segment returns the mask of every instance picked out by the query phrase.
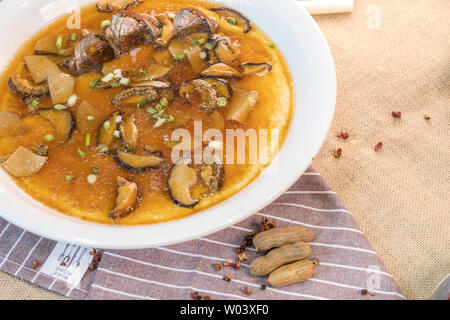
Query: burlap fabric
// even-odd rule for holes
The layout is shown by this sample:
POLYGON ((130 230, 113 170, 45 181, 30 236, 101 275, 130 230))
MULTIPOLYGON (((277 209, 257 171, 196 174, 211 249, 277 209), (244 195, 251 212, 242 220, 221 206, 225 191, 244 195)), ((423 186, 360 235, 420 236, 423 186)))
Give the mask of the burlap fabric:
MULTIPOLYGON (((352 14, 315 17, 328 40, 335 59, 338 81, 338 100, 336 116, 327 141, 313 164, 346 205, 406 297, 412 299, 426 298, 450 269, 449 165, 450 91, 450 21, 448 17, 450 2, 446 0, 357 0, 352 14), (349 131, 350 137, 345 141, 334 136, 339 130, 349 131), (342 157, 336 160, 331 152, 338 147, 343 149, 342 157), (380 140, 385 144, 380 151, 374 152, 373 148, 380 140), (395 119, 390 115, 393 110, 402 112, 401 119, 395 119), (425 121, 424 114, 430 115, 432 119, 425 121)), ((0 299, 16 298, 41 299, 62 297, 8 275, 0 273, 0 299)))

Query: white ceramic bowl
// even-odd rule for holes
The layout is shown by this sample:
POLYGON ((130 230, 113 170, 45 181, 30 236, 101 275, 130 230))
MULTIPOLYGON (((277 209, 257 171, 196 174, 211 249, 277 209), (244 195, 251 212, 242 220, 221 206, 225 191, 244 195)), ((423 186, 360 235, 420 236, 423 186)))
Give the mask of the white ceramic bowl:
MULTIPOLYGON (((294 115, 289 133, 280 153, 279 172, 274 176, 262 175, 242 191, 225 201, 207 210, 183 219, 165 223, 141 226, 117 226, 96 224, 69 217, 48 208, 28 196, 10 179, 6 173, 0 170, 0 216, 14 224, 36 234, 55 240, 92 247, 125 249, 140 248, 172 244, 201 237, 225 228, 242 220, 267 205, 292 185, 306 169, 319 150, 326 136, 334 114, 336 95, 336 77, 332 57, 324 36, 310 15, 293 0, 274 1, 270 0, 221 0, 220 2, 245 14, 271 38, 282 51, 287 61, 293 78, 296 96, 294 115)), ((0 67, 4 68, 24 41, 52 20, 77 6, 92 2, 92 0, 2 0, 0 4, 0 37, 2 44, 0 67)))

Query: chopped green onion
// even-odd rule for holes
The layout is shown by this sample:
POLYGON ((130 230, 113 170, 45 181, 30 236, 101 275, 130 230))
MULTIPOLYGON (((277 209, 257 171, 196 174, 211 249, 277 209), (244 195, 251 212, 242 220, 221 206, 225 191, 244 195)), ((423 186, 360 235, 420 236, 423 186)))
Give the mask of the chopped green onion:
POLYGON ((220 107, 225 107, 228 103, 226 98, 222 97, 217 100, 217 105, 220 107))
POLYGON ((63 41, 63 40, 62 36, 58 36, 56 42, 56 47, 59 51, 60 50, 62 49, 63 41))
POLYGON ((176 119, 171 115, 169 115, 169 117, 167 119, 168 122, 172 122, 176 119))
POLYGON ((71 42, 72 41, 76 41, 77 39, 77 34, 76 33, 72 33, 70 37, 71 42))
POLYGON ((90 133, 87 133, 85 139, 85 146, 88 147, 90 145, 91 135, 90 133))
POLYGON ((68 140, 69 145, 70 144, 73 144, 75 141, 72 139, 68 140))
POLYGON ((143 107, 148 103, 147 99, 144 98, 140 101, 142 102, 137 103, 137 109, 141 109, 143 107))
POLYGON ((66 181, 72 181, 73 179, 73 177, 69 175, 68 174, 65 178, 66 181))
POLYGON ((169 20, 170 19, 174 19, 176 15, 173 13, 168 13, 169 20))
POLYGON ((92 170, 92 173, 97 174, 99 173, 99 169, 94 167, 95 168, 90 169, 92 170))
POLYGON ((149 114, 154 114, 158 112, 157 110, 151 107, 150 106, 147 110, 146 108, 146 112, 151 113, 149 114))
POLYGON ((195 39, 192 39, 190 42, 192 46, 195 46, 199 44, 199 41, 195 39))
POLYGON ((115 136, 113 137, 120 138, 120 131, 119 130, 115 130, 113 134, 115 136))
POLYGON ((33 108, 35 108, 39 105, 39 101, 35 100, 33 100, 30 104, 29 106, 33 108))
POLYGON ((153 127, 156 128, 160 127, 162 125, 166 122, 166 119, 164 118, 159 118, 156 123, 155 123, 153 127))
POLYGON ((98 145, 100 146, 97 146, 95 150, 100 153, 106 153, 110 150, 109 149, 108 147, 103 145, 98 145))
POLYGON ((202 38, 198 40, 198 43, 201 45, 205 44, 206 40, 203 38, 202 38))
POLYGON ((80 157, 84 158, 86 155, 86 154, 83 150, 79 149, 78 148, 77 152, 80 157))
POLYGON ((161 105, 164 107, 167 107, 168 106, 168 102, 167 97, 166 99, 165 97, 161 99, 159 103, 161 105))
POLYGON ((204 47, 205 48, 208 50, 212 50, 214 47, 214 45, 213 44, 208 42, 208 43, 205 44, 204 47))
POLYGON ((176 54, 178 55, 174 55, 174 59, 178 61, 186 59, 187 55, 185 54, 176 54))
POLYGON ((101 22, 101 27, 102 29, 109 26, 110 24, 111 26, 111 21, 109 20, 105 20, 101 22))
POLYGON ((102 78, 102 81, 106 83, 109 82, 114 79, 114 74, 110 72, 111 73, 109 73, 102 78))
POLYGON ((90 87, 91 89, 95 88, 98 84, 100 80, 100 78, 97 78, 90 83, 90 87))
POLYGON ((138 77, 142 77, 146 76, 147 72, 144 70, 141 69, 137 71, 137 75, 138 77))
POLYGON ((227 20, 228 23, 232 25, 236 25, 239 23, 236 21, 237 20, 231 17, 230 16, 227 20))
POLYGON ((120 83, 116 82, 114 83, 112 83, 111 86, 113 88, 119 87, 120 85, 120 83))
POLYGON ((94 117, 90 115, 88 116, 87 117, 88 122, 89 121, 93 121, 94 119, 94 117))
POLYGON ((273 49, 277 47, 276 46, 274 43, 269 43, 268 46, 273 49))
POLYGON ((133 150, 134 149, 130 146, 126 144, 121 147, 122 151, 127 152, 132 152, 133 150))
POLYGON ((104 122, 103 125, 104 130, 107 131, 109 130, 110 126, 111 125, 109 120, 108 120, 104 122))
POLYGON ((54 140, 55 137, 51 134, 48 134, 44 136, 44 140, 49 141, 49 142, 53 140, 54 140))
POLYGON ((93 184, 97 181, 97 176, 95 174, 92 174, 88 175, 87 179, 88 183, 93 184))
POLYGON ((54 109, 58 110, 62 110, 66 109, 66 106, 65 106, 61 104, 56 104, 54 107, 54 109))

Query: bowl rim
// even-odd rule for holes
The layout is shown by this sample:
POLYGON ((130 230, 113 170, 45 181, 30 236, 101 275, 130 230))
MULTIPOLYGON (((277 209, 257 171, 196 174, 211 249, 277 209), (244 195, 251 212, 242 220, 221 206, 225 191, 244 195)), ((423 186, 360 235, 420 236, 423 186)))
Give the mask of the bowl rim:
MULTIPOLYGON (((258 0, 257 8, 254 0, 222 0, 221 3, 236 9, 247 7, 256 10, 269 10, 275 14, 282 14, 286 16, 286 21, 292 21, 294 25, 306 25, 309 29, 305 36, 311 41, 311 46, 317 50, 316 55, 320 62, 316 66, 321 76, 320 80, 325 93, 319 97, 313 97, 321 111, 320 127, 305 150, 301 161, 283 158, 289 153, 295 153, 291 150, 287 150, 287 142, 293 148, 295 140, 302 136, 295 131, 294 120, 300 117, 296 109, 300 92, 304 95, 310 94, 301 89, 299 83, 293 80, 295 98, 294 113, 286 139, 280 151, 280 164, 282 175, 282 181, 261 175, 238 193, 210 208, 190 216, 178 220, 148 225, 126 226, 108 225, 85 221, 56 212, 30 197, 4 172, 0 169, 0 216, 15 225, 28 231, 52 240, 105 249, 136 249, 175 244, 203 237, 231 226, 245 219, 266 206, 278 197, 296 182, 308 167, 312 159, 319 151, 327 135, 335 112, 337 88, 336 74, 332 55, 324 35, 309 13, 294 0, 290 0, 274 3, 270 0, 258 0), (285 172, 284 164, 295 170, 295 172, 285 172), (247 201, 238 200, 245 193, 247 193, 247 201)), ((0 4, 1 9, 15 10, 21 3, 24 7, 29 4, 29 0, 3 0, 0 4)), ((287 46, 281 48, 291 72, 291 63, 285 54, 287 46)), ((264 33, 270 34, 261 23, 255 23, 264 33)), ((36 0, 32 3, 51 3, 55 0, 36 0)), ((8 23, 0 19, 0 29, 8 23)), ((83 6, 93 0, 81 0, 83 6)), ((248 12, 251 21, 254 12, 248 12)), ((0 18, 6 14, 0 10, 0 18)), ((287 35, 296 39, 298 35, 287 35)), ((271 38, 277 43, 279 39, 271 38)))

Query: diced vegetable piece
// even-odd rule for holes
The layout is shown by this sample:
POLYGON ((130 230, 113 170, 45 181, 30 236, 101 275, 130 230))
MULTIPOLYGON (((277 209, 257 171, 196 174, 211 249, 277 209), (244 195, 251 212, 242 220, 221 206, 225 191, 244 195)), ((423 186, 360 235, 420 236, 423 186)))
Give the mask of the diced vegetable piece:
POLYGON ((121 123, 120 128, 120 136, 122 140, 123 144, 124 144, 130 147, 134 150, 136 149, 138 141, 138 131, 134 121, 134 117, 130 115, 131 116, 126 116, 121 123))
POLYGON ((169 193, 174 203, 180 206, 188 208, 194 207, 201 200, 192 198, 190 191, 191 187, 192 187, 198 182, 197 171, 189 166, 186 162, 186 159, 180 159, 172 168, 170 172, 168 181, 169 193))
POLYGON ((66 103, 69 98, 74 94, 75 80, 72 76, 64 73, 59 73, 57 74, 53 74, 48 77, 48 82, 50 93, 52 99, 52 103, 55 104, 62 103, 66 103))
POLYGON ((82 134, 91 133, 95 132, 102 122, 104 118, 101 112, 95 107, 89 103, 84 101, 79 104, 76 116, 77 128, 82 134))
POLYGON ((139 173, 159 167, 164 160, 160 155, 160 153, 158 152, 147 155, 138 155, 130 153, 125 152, 121 150, 119 150, 114 154, 114 158, 117 164, 122 168, 127 171, 135 173, 139 173))
POLYGON ((40 83, 46 80, 51 75, 57 74, 61 72, 55 62, 51 61, 48 57, 44 56, 35 55, 33 56, 28 56, 24 57, 25 62, 29 71, 30 71, 32 77, 35 83, 40 83))
POLYGON ((6 161, 1 164, 1 167, 8 171, 12 175, 17 178, 30 176, 33 175, 41 170, 45 164, 48 158, 44 156, 40 156, 36 154, 24 147, 20 145, 15 151, 6 161))
POLYGON ((44 109, 39 111, 39 115, 45 118, 50 121, 56 130, 56 137, 57 141, 67 141, 71 136, 75 128, 75 120, 72 114, 69 110, 44 109))
POLYGON ((27 128, 22 121, 18 116, 12 113, 4 112, 0 112, 0 137, 13 136, 18 134, 24 132, 27 128))
POLYGON ((114 132, 119 128, 121 121, 119 122, 116 120, 121 119, 121 115, 120 111, 116 111, 99 127, 98 132, 97 141, 97 145, 102 146, 108 147, 110 149, 114 142, 117 138, 115 137, 114 132))
POLYGON ((183 40, 175 39, 173 40, 172 40, 168 49, 169 49, 170 54, 174 57, 176 56, 185 54, 186 51, 190 49, 191 45, 190 46, 190 41, 187 40, 183 40))
POLYGON ((189 61, 194 72, 199 73, 200 73, 205 70, 208 66, 205 60, 206 59, 202 59, 200 53, 204 53, 201 47, 195 46, 197 47, 191 47, 187 52, 187 57, 189 61))
POLYGON ((234 89, 234 94, 229 108, 230 108, 226 118, 228 120, 233 120, 243 124, 245 123, 252 108, 256 105, 259 95, 258 91, 250 91, 239 89, 234 89))
POLYGON ((138 187, 136 183, 128 181, 121 177, 117 177, 117 196, 115 201, 115 205, 114 209, 110 213, 110 217, 113 219, 119 219, 124 217, 130 214, 135 208, 138 204, 138 197, 139 199, 138 191, 138 187))

